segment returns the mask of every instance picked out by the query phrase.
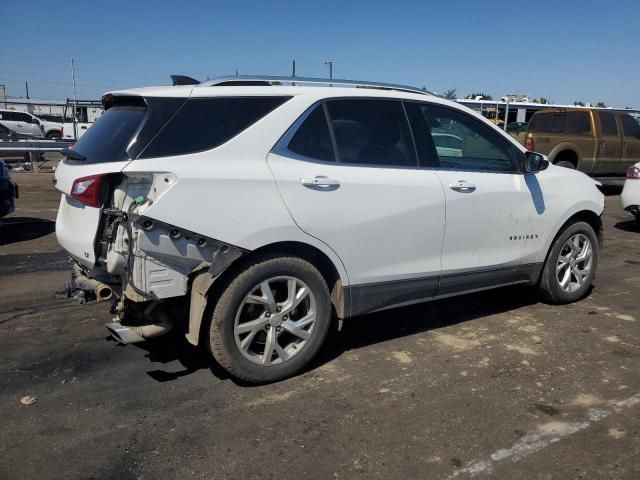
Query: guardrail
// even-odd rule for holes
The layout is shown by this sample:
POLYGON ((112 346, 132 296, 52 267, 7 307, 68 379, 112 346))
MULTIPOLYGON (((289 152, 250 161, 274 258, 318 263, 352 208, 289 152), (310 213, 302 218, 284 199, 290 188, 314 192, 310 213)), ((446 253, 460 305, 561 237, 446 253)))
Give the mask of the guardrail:
POLYGON ((0 141, 0 157, 3 152, 8 153, 28 153, 30 158, 32 167, 34 172, 38 172, 49 160, 45 160, 39 163, 43 153, 52 152, 60 152, 74 141, 56 140, 10 140, 8 141, 0 141))

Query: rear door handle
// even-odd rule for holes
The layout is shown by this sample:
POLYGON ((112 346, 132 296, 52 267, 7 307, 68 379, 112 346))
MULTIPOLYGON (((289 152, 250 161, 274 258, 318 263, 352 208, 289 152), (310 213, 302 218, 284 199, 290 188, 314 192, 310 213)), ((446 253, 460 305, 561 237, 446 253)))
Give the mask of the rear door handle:
POLYGON ((334 179, 324 176, 317 176, 311 179, 307 178, 301 178, 300 181, 303 186, 311 188, 315 188, 334 189, 340 186, 340 182, 338 180, 334 179))
POLYGON ((449 188, 452 190, 463 193, 473 193, 476 189, 476 185, 472 183, 462 180, 457 181, 457 182, 449 184, 449 188))

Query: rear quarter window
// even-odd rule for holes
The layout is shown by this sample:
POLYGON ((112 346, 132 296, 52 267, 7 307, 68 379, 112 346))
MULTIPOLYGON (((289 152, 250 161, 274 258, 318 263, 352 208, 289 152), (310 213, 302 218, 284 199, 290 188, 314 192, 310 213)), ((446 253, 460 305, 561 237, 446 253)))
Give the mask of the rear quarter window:
POLYGON ((195 98, 189 99, 161 130, 141 154, 138 158, 147 158, 182 155, 213 149, 225 143, 252 125, 288 100, 291 97, 215 97, 213 98, 195 98))
POLYGON ((547 112, 535 114, 531 119, 529 125, 528 130, 532 132, 570 134, 589 134, 591 131, 591 125, 589 113, 585 111, 567 111, 565 112, 547 112))
POLYGON ((620 116, 624 137, 632 137, 640 139, 640 124, 637 123, 635 119, 628 114, 622 113, 620 116))
POLYGON ((127 147, 138 129, 146 113, 146 107, 128 106, 111 107, 92 125, 73 147, 73 150, 86 157, 86 163, 96 163, 122 161, 129 159, 126 151, 127 147))

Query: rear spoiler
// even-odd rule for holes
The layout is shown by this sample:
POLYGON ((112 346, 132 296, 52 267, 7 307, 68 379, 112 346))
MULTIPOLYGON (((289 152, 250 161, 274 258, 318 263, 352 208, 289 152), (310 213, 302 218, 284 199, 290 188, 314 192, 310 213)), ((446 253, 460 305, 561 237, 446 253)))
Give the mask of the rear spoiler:
POLYGON ((172 85, 174 86, 185 85, 196 85, 200 83, 202 83, 201 82, 191 77, 186 76, 182 75, 170 75, 171 81, 172 79, 172 85))

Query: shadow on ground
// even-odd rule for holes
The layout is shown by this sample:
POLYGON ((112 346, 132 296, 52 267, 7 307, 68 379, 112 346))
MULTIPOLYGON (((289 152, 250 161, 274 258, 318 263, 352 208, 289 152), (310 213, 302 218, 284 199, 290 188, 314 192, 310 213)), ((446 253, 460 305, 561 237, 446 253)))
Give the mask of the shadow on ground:
POLYGON ((633 219, 631 220, 619 222, 615 224, 615 228, 628 232, 636 232, 640 233, 640 221, 638 221, 633 219))
MULTIPOLYGON (((390 310, 346 320, 341 332, 332 331, 320 353, 302 373, 312 370, 337 358, 348 351, 387 341, 473 320, 534 304, 538 302, 537 296, 531 288, 516 286, 472 294, 461 297, 443 300, 390 310)), ((177 329, 167 335, 134 345, 148 352, 146 356, 152 363, 168 364, 177 361, 185 368, 177 372, 169 372, 159 368, 146 373, 158 382, 172 381, 202 369, 209 369, 218 379, 230 379, 229 375, 213 361, 205 348, 195 348, 186 341, 183 330, 177 329)), ((250 386, 233 379, 236 384, 250 386)), ((187 324, 185 320, 177 323, 187 324)))
POLYGON ((0 219, 0 245, 4 245, 24 241, 36 239, 50 234, 55 231, 55 222, 51 220, 38 218, 24 217, 11 217, 0 219))

